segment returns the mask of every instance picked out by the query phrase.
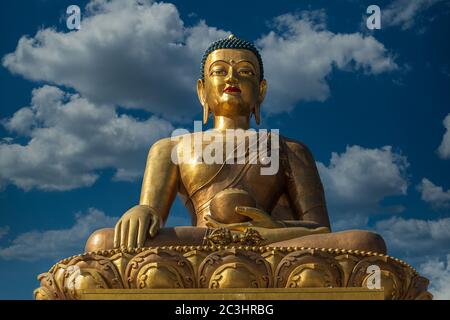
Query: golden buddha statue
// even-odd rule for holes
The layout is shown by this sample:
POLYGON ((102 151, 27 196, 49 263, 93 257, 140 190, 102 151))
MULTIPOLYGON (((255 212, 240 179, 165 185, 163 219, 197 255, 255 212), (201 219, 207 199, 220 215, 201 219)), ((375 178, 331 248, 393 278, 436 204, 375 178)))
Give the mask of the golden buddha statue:
MULTIPOLYGON (((323 187, 312 154, 303 143, 272 133, 264 135, 269 144, 277 142, 278 146, 275 150, 279 155, 278 170, 273 174, 260 174, 264 164, 247 159, 238 163, 207 163, 200 161, 184 161, 176 163, 173 158, 174 152, 179 158, 192 153, 195 144, 183 142, 186 137, 196 139, 202 132, 158 140, 150 149, 143 179, 140 203, 127 211, 120 219, 114 228, 97 230, 91 235, 86 244, 86 252, 105 250, 122 247, 135 248, 168 245, 203 245, 214 230, 228 231, 233 239, 239 239, 251 232, 259 236, 258 244, 276 247, 310 247, 337 248, 386 253, 386 246, 380 235, 368 231, 356 230, 332 233, 326 206, 323 187), (181 196, 186 207, 192 215, 193 226, 163 228, 176 194, 181 196)), ((246 136, 245 143, 255 132, 250 130, 250 117, 254 115, 256 123, 260 123, 260 108, 266 93, 267 83, 264 78, 262 58, 252 43, 231 36, 215 42, 206 50, 203 58, 201 78, 197 82, 198 97, 203 107, 203 121, 206 125, 211 112, 214 119, 213 133, 223 137, 223 144, 230 143, 226 133, 232 130, 241 130, 246 136)), ((206 148, 210 142, 202 138, 201 145, 206 148)))
POLYGON ((36 299, 317 299, 431 299, 432 295, 427 291, 428 280, 422 277, 409 264, 387 255, 384 240, 375 233, 359 230, 331 232, 323 188, 313 157, 304 144, 277 134, 277 130, 256 132, 250 128, 250 118, 253 114, 258 125, 260 121, 260 109, 267 87, 261 58, 256 48, 249 42, 231 36, 214 42, 203 55, 200 79, 197 83, 198 96, 203 108, 203 122, 207 123, 210 112, 214 118, 214 129, 186 133, 157 141, 150 150, 143 179, 140 203, 127 211, 113 228, 97 230, 87 240, 85 252, 59 261, 47 272, 39 275, 40 287, 33 292, 36 299), (172 203, 178 193, 192 217, 193 226, 164 228, 172 203))

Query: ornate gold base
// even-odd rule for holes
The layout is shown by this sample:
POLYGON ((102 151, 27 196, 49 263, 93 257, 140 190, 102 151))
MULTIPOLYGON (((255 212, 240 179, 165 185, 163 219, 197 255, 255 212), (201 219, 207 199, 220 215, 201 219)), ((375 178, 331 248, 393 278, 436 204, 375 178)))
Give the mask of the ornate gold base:
POLYGON ((81 300, 384 300, 384 290, 380 289, 354 288, 259 288, 255 289, 247 288, 235 288, 233 289, 98 289, 82 290, 80 296, 81 300))
MULTIPOLYGON (((126 250, 119 249, 86 253, 65 259, 54 265, 49 272, 39 275, 38 279, 42 286, 34 291, 35 299, 77 299, 95 297, 97 289, 113 289, 102 293, 98 298, 123 299, 128 294, 134 298, 151 298, 154 291, 142 291, 142 294, 136 295, 136 290, 153 289, 173 289, 182 290, 203 289, 221 289, 248 288, 258 293, 261 298, 268 294, 272 296, 278 292, 272 288, 285 288, 285 293, 279 298, 298 299, 310 295, 311 299, 322 299, 311 292, 329 292, 325 296, 331 298, 341 294, 343 299, 359 292, 363 296, 367 294, 367 284, 374 277, 367 271, 374 268, 379 270, 384 299, 431 299, 432 295, 427 292, 428 280, 422 277, 410 266, 398 259, 378 253, 339 249, 283 247, 278 248, 268 247, 173 246, 167 247, 145 248, 126 250), (294 289, 300 289, 295 297, 287 293, 294 289), (307 294, 304 288, 316 288, 307 294)), ((380 294, 379 290, 370 292, 374 295, 380 294)), ((176 296, 179 291, 169 291, 176 296)))

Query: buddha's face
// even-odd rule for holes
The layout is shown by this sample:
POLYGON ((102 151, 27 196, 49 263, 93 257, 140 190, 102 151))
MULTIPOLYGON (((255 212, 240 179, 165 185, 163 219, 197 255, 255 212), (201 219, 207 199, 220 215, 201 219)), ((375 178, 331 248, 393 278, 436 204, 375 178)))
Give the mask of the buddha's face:
POLYGON ((255 108, 259 108, 264 98, 266 87, 266 80, 260 81, 260 70, 257 58, 251 51, 242 49, 219 49, 211 53, 206 60, 204 70, 204 81, 198 80, 197 86, 199 98, 203 106, 206 104, 210 111, 216 116, 224 116, 228 117, 241 116, 250 116, 251 112, 255 112, 255 108))

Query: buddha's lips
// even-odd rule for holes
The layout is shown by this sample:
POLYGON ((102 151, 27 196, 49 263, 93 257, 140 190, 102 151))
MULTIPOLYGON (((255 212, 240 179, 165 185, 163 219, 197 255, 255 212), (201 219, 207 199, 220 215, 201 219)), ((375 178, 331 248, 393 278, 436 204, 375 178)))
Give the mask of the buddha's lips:
POLYGON ((236 87, 231 86, 226 88, 222 91, 226 93, 229 92, 236 92, 240 93, 241 91, 240 89, 236 87))

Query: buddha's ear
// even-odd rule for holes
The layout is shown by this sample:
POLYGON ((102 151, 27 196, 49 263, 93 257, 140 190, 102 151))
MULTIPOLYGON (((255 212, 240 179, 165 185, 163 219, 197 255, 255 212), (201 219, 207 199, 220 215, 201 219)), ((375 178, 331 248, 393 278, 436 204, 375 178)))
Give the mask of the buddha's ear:
POLYGON ((267 88, 267 81, 264 79, 260 81, 259 88, 259 92, 258 101, 261 105, 264 100, 266 94, 267 88))
POLYGON ((255 117, 256 124, 259 125, 260 123, 260 107, 262 103, 264 100, 267 88, 267 83, 265 79, 263 79, 260 83, 259 88, 259 92, 258 101, 254 107, 254 110, 253 110, 255 117))
POLYGON ((204 83, 202 79, 198 79, 197 84, 197 92, 199 100, 203 107, 203 123, 206 124, 207 124, 209 115, 209 107, 206 101, 205 95, 204 83))

